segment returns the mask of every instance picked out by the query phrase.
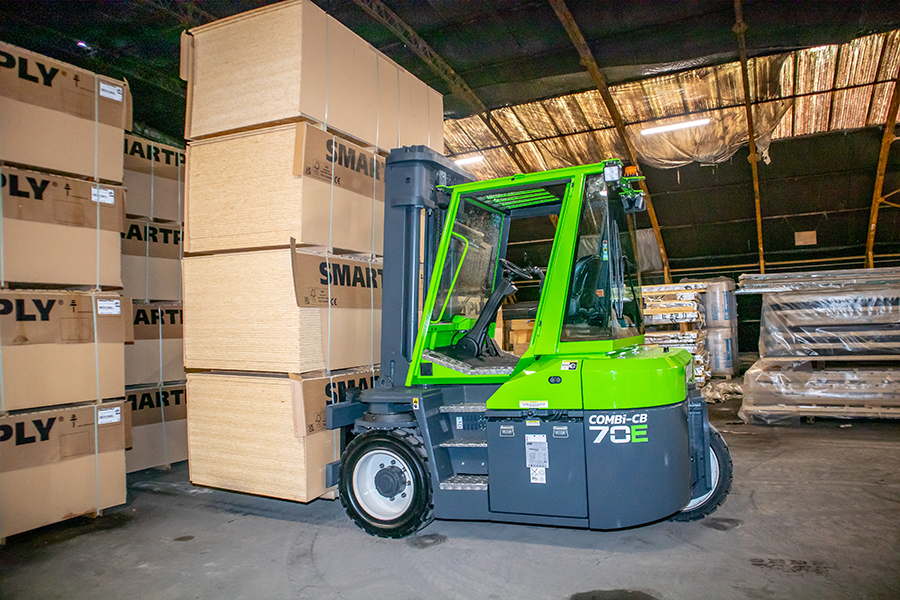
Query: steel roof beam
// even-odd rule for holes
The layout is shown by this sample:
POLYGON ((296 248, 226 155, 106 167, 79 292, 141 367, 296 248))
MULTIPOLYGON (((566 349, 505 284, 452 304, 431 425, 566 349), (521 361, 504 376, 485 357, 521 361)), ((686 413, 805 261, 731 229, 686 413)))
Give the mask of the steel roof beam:
POLYGON ((874 244, 879 208, 882 203, 894 204, 885 201, 886 196, 882 196, 886 167, 891 144, 899 138, 895 136, 895 130, 900 102, 900 68, 896 78, 889 106, 887 118, 885 124, 877 169, 866 244, 865 264, 866 268, 874 268, 874 244))
MULTIPOLYGON (((548 0, 577 50, 581 58, 581 63, 588 71, 600 94, 612 119, 632 165, 639 167, 636 153, 626 130, 624 121, 611 95, 607 81, 600 69, 588 45, 564 0, 548 0)), ((648 215, 659 247, 666 283, 672 283, 668 260, 658 220, 654 209, 649 191, 644 180, 640 180, 640 186, 645 196, 648 215)))
POLYGON ((352 0, 356 4, 400 39, 404 44, 424 61, 426 65, 447 83, 453 92, 459 96, 479 117, 492 134, 496 137, 515 164, 525 173, 532 171, 513 141, 498 122, 492 118, 486 106, 471 88, 440 55, 436 52, 403 20, 380 0, 352 0))
POLYGON ((743 19, 742 6, 742 0, 734 0, 734 5, 736 20, 733 30, 737 36, 738 40, 743 88, 745 99, 745 106, 750 152, 748 159, 751 165, 755 205, 760 274, 765 274, 765 269, 760 201, 758 169, 759 156, 756 148, 749 80, 747 52, 745 34, 747 27, 743 19))

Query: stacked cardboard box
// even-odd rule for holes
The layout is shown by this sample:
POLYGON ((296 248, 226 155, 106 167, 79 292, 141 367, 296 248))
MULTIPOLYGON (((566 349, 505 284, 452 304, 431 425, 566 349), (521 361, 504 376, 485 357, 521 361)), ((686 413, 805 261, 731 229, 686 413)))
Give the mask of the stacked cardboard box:
POLYGON ((99 291, 121 288, 119 235, 125 218, 122 146, 130 118, 130 96, 127 84, 0 42, 0 170, 2 190, 0 273, 4 289, 0 293, 0 379, 0 538, 81 514, 94 513, 125 501, 124 423, 121 400, 124 390, 124 345, 129 335, 130 302, 115 291, 99 291))
POLYGON ((320 418, 327 399, 302 390, 307 381, 315 387, 348 380, 371 381, 380 353, 381 264, 384 196, 384 150, 403 145, 425 144, 440 150, 443 145, 441 97, 307 0, 298 0, 268 6, 194 29, 182 39, 182 75, 188 82, 186 133, 188 148, 184 275, 184 354, 191 408, 187 421, 192 482, 305 502, 326 494, 324 467, 340 455, 338 440, 319 425, 303 426, 314 405, 320 418))

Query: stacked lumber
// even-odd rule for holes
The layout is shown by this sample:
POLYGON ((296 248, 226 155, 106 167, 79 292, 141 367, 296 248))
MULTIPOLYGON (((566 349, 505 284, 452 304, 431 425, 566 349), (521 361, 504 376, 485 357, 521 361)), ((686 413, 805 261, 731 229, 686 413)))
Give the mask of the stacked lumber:
POLYGON ((293 426, 310 395, 292 396, 291 382, 308 380, 314 371, 330 378, 342 370, 372 374, 379 360, 384 194, 384 151, 402 145, 427 145, 440 150, 443 145, 442 98, 308 0, 297 0, 271 5, 193 29, 182 37, 182 77, 188 80, 186 214, 183 269, 184 355, 191 406, 188 417, 191 476, 194 483, 307 502, 326 493, 323 468, 341 452, 332 433, 293 426), (270 428, 272 437, 259 436, 270 428))
POLYGON ((706 282, 688 282, 676 284, 665 284, 642 286, 644 324, 652 327, 645 334, 645 344, 687 349, 693 356, 693 368, 694 382, 698 387, 704 385, 711 375, 709 365, 709 355, 706 345, 704 295, 706 288, 706 282))

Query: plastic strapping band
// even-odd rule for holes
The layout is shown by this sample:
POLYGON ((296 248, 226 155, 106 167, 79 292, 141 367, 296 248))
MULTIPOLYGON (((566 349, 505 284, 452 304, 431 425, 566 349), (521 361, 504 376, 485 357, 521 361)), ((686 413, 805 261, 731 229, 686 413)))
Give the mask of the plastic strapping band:
POLYGON ((99 347, 97 314, 98 310, 96 293, 100 290, 100 206, 99 161, 99 77, 95 74, 94 131, 94 177, 96 212, 96 288, 91 294, 93 322, 95 370, 96 396, 94 412, 94 434, 95 482, 95 496, 96 504, 95 515, 99 516, 100 512, 99 451, 99 405, 102 401, 100 390, 99 361, 99 347))
MULTIPOLYGON (((182 156, 176 151, 176 164, 178 188, 178 212, 177 217, 181 234, 179 240, 179 260, 183 262, 184 254, 184 222, 185 218, 182 194, 183 194, 182 173, 182 167, 185 163, 186 151, 182 156)), ((183 303, 183 280, 179 277, 178 284, 179 288, 178 299, 179 303, 183 303)))
MULTIPOLYGON (((329 227, 328 245, 326 249, 326 265, 328 272, 328 288, 327 327, 327 341, 326 372, 331 373, 332 335, 332 274, 329 257, 333 251, 333 211, 334 189, 334 171, 337 152, 332 152, 330 192, 329 227)), ((333 135, 332 140, 333 146, 337 136, 333 135)))
POLYGON ((163 334, 162 327, 165 314, 161 305, 155 310, 158 310, 158 337, 159 359, 159 372, 158 391, 161 416, 163 444, 165 464, 167 469, 171 468, 168 452, 167 435, 165 415, 165 403, 163 399, 163 389, 164 385, 163 378, 163 334))

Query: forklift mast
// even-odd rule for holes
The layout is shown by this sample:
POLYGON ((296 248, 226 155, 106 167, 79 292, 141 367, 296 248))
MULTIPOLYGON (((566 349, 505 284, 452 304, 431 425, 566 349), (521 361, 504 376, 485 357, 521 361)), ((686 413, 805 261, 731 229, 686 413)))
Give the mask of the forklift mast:
POLYGON ((426 296, 437 252, 449 198, 443 188, 473 181, 474 177, 443 156, 423 146, 412 146, 392 150, 386 161, 385 173, 384 254, 382 305, 381 376, 377 385, 384 388, 403 387, 407 378, 419 323, 419 281, 423 282, 422 297, 426 296))

